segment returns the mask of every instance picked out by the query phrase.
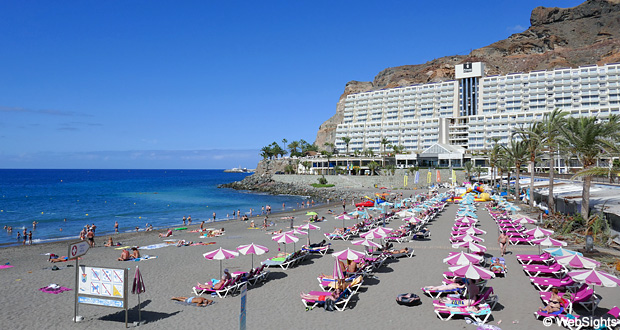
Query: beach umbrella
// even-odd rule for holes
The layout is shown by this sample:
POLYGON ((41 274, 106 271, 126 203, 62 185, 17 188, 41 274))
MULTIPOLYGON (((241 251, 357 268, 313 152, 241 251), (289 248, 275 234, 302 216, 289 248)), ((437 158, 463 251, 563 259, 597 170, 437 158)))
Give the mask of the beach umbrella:
POLYGON ((443 262, 448 264, 449 265, 453 266, 460 265, 477 264, 481 262, 482 257, 477 255, 463 252, 458 252, 460 253, 455 254, 443 259, 443 262))
POLYGON ((136 269, 133 281, 132 290, 132 294, 137 294, 138 296, 139 321, 139 324, 141 321, 141 313, 140 298, 139 294, 144 292, 146 291, 142 276, 138 266, 136 266, 136 269))
POLYGON ((547 236, 548 237, 532 240, 531 243, 539 245, 539 255, 540 253, 540 246, 566 246, 567 244, 566 242, 560 241, 547 236))
POLYGON ((366 238, 361 240, 352 241, 352 244, 356 245, 360 245, 369 247, 373 247, 377 248, 382 246, 381 245, 370 240, 366 238))
POLYGON ((578 255, 574 255, 560 256, 555 257, 555 260, 561 265, 570 267, 575 268, 594 268, 600 266, 600 262, 596 261, 596 260, 578 255))
POLYGON ((293 235, 308 235, 308 232, 297 229, 294 229, 286 232, 285 233, 293 235))
POLYGON ((591 285, 603 286, 606 287, 617 287, 620 283, 620 279, 617 277, 608 273, 592 269, 593 270, 580 270, 569 272, 568 274, 573 280, 591 285))
MULTIPOLYGON (((594 269, 590 270, 580 270, 569 272, 568 275, 575 281, 592 285, 608 287, 617 287, 620 283, 620 279, 613 275, 600 271, 594 269)), ((594 311, 597 306, 595 305, 592 309, 592 315, 594 315, 594 311)))
POLYGON ((512 212, 521 210, 520 208, 512 204, 506 206, 503 208, 507 211, 508 211, 512 212))
POLYGON ((228 250, 221 248, 218 249, 204 254, 203 255, 206 259, 213 260, 219 260, 220 262, 220 278, 222 274, 222 260, 236 258, 239 254, 240 253, 233 251, 228 250))
POLYGON ((537 227, 523 232, 527 235, 529 236, 533 236, 536 238, 540 238, 545 236, 549 236, 553 234, 555 232, 552 230, 544 229, 537 226, 537 227))
POLYGON ((252 268, 254 268, 253 265, 253 257, 256 253, 256 255, 261 255, 269 251, 270 250, 266 247, 252 243, 251 244, 245 245, 240 245, 237 249, 240 253, 244 255, 251 254, 252 256, 252 268))
MULTIPOLYGON (((276 241, 277 243, 281 243, 288 244, 293 243, 294 245, 294 249, 296 249, 295 244, 299 239, 299 238, 291 234, 287 233, 281 233, 283 234, 279 234, 272 237, 272 240, 276 241)), ((286 251, 286 244, 285 246, 285 253, 286 251)))
POLYGON ((463 242, 455 243, 451 246, 454 248, 460 247, 464 247, 468 249, 468 251, 477 252, 484 252, 488 249, 485 246, 478 244, 474 242, 465 241, 463 242))
POLYGON ((478 221, 478 220, 472 217, 457 217, 455 220, 455 222, 472 223, 474 223, 478 221))
POLYGON ((533 224, 537 223, 537 220, 529 218, 530 217, 523 217, 513 220, 513 222, 523 224, 533 224))
POLYGON ((312 211, 308 212, 305 214, 311 216, 318 215, 316 212, 312 211))
POLYGON ((387 236, 387 234, 382 233, 374 231, 368 231, 368 232, 361 234, 360 237, 367 239, 383 238, 387 236))
POLYGON ((340 215, 335 217, 337 219, 342 219, 343 221, 343 228, 345 228, 344 221, 344 220, 348 220, 353 219, 353 217, 345 213, 344 213, 340 215))
POLYGON ((469 265, 464 265, 449 267, 449 270, 458 276, 476 280, 479 279, 488 279, 496 277, 494 273, 484 268, 471 264, 467 264, 469 265))
POLYGON ((393 229, 391 228, 381 227, 377 227, 372 229, 368 232, 375 232, 386 235, 387 236, 393 229))
POLYGON ((408 217, 410 218, 406 218, 402 220, 407 221, 411 223, 415 224, 423 222, 423 220, 419 218, 415 217, 408 217))
POLYGON ((479 234, 486 234, 487 232, 481 229, 479 229, 475 227, 469 227, 466 231, 465 229, 465 233, 472 235, 479 234))
POLYGON ((484 240, 482 238, 468 234, 464 234, 466 235, 461 235, 453 237, 452 236, 452 240, 456 241, 460 241, 479 242, 483 242, 484 240))
POLYGON ((557 248, 549 248, 543 250, 551 255, 554 256, 557 256, 577 255, 583 256, 583 254, 579 252, 567 249, 562 248, 564 247, 561 247, 557 248))
POLYGON ((334 280, 337 284, 338 280, 344 279, 343 270, 341 267, 339 260, 336 258, 335 260, 334 258, 333 277, 334 280))
POLYGON ((336 259, 341 260, 351 260, 355 261, 360 259, 361 258, 365 255, 363 252, 361 252, 347 248, 346 250, 341 251, 333 253, 332 254, 336 259))
POLYGON ((304 230, 308 231, 308 245, 310 244, 309 231, 312 230, 320 230, 320 227, 312 224, 310 223, 308 223, 298 227, 298 229, 304 230))

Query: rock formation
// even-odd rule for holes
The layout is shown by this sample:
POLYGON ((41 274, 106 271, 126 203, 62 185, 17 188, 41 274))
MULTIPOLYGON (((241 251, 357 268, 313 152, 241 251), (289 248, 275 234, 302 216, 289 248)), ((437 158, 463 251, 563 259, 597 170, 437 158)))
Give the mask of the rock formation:
POLYGON ((620 62, 620 0, 589 0, 574 8, 553 8, 537 7, 532 12, 530 20, 531 26, 526 31, 512 35, 508 38, 473 51, 468 55, 447 56, 422 64, 400 66, 383 70, 370 82, 350 81, 346 86, 337 105, 336 114, 321 125, 315 142, 319 148, 324 148, 324 142, 334 143, 336 127, 343 122, 344 100, 348 94, 372 90, 454 79, 454 66, 461 63, 482 61, 486 63, 486 74, 491 75, 569 67, 620 62))

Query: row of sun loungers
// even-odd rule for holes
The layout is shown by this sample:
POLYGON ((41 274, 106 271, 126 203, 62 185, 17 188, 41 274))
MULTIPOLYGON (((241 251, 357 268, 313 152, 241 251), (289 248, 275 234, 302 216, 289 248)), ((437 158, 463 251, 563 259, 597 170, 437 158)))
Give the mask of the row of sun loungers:
POLYGON ((287 255, 279 255, 272 258, 266 260, 261 263, 267 267, 279 267, 285 270, 292 266, 295 266, 306 259, 308 255, 308 251, 304 251, 303 249, 287 255))
POLYGON ((265 270, 265 265, 254 268, 248 273, 243 272, 235 273, 233 277, 225 282, 219 289, 209 289, 201 288, 197 286, 193 287, 193 292, 198 296, 205 294, 215 294, 221 298, 225 298, 228 294, 233 295, 238 293, 244 283, 251 285, 255 285, 260 282, 266 282, 269 272, 270 271, 265 270))

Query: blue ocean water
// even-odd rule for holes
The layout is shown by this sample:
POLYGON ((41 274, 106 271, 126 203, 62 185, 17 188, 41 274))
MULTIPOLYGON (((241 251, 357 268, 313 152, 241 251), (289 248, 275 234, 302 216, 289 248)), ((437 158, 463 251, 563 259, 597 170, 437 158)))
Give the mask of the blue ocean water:
POLYGON ((77 237, 86 224, 97 224, 97 237, 114 232, 114 222, 118 220, 120 232, 135 231, 136 225, 143 230, 148 222, 157 228, 182 225, 182 216, 192 216, 192 224, 198 224, 203 220, 211 219, 214 211, 219 222, 239 210, 245 215, 252 209, 259 214, 262 206, 270 205, 273 211, 281 211, 283 202, 288 210, 305 198, 297 196, 279 196, 241 192, 230 189, 217 188, 218 184, 241 180, 249 174, 241 173, 225 173, 220 170, 45 170, 0 169, 0 226, 13 226, 13 233, 8 233, 4 230, 0 232, 0 246, 17 244, 17 231, 32 230, 33 221, 38 222, 33 234, 33 243, 73 238, 77 237))

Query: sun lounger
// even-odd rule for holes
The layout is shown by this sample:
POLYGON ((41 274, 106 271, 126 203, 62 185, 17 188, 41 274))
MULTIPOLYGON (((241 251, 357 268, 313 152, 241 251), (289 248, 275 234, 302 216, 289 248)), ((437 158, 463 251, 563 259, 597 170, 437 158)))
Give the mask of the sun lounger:
POLYGON ((545 252, 546 253, 544 253, 540 255, 516 255, 517 260, 522 264, 538 264, 543 263, 548 264, 555 261, 551 256, 550 254, 545 252))
POLYGON ((216 289, 208 289, 197 287, 198 286, 193 287, 193 292, 199 296, 206 293, 215 293, 218 297, 222 298, 226 297, 229 293, 233 293, 237 288, 237 284, 236 280, 238 279, 236 276, 235 278, 227 280, 220 289, 214 290, 216 289))
POLYGON ((523 269, 526 274, 531 277, 536 277, 542 274, 548 275, 552 275, 559 278, 564 276, 565 271, 566 273, 566 268, 558 263, 556 263, 549 266, 545 265, 532 265, 534 264, 527 265, 523 265, 523 269))
POLYGON ((307 245, 302 246, 302 251, 305 251, 309 253, 318 253, 322 255, 324 255, 328 252, 331 247, 331 243, 327 243, 329 244, 319 247, 311 247, 305 246, 307 245))
POLYGON ((446 321, 450 320, 453 316, 457 315, 465 317, 470 317, 480 324, 485 324, 491 314, 491 307, 487 304, 482 304, 478 306, 479 311, 475 312, 469 312, 466 307, 449 307, 452 309, 458 309, 456 310, 446 310, 447 306, 435 306, 434 310, 437 315, 441 320, 446 321))
POLYGON ((490 271, 497 275, 501 275, 505 277, 507 273, 507 269, 505 261, 505 258, 501 257, 493 257, 492 259, 491 257, 491 262, 490 271), (501 265, 493 265, 496 261, 497 259, 501 265))
POLYGON ((277 266, 282 268, 283 270, 287 270, 290 266, 295 266, 305 259, 307 256, 307 252, 300 250, 283 258, 280 256, 265 260, 261 263, 268 267, 275 267, 277 266))
MULTIPOLYGON (((477 306, 483 304, 487 304, 493 309, 497 303, 498 299, 497 295, 493 295, 494 292, 492 287, 487 287, 479 294, 479 298, 473 302, 472 306, 477 306)), ((466 295, 464 299, 452 299, 451 298, 452 302, 447 304, 442 302, 439 300, 434 300, 433 303, 434 306, 447 306, 454 307, 463 306, 462 302, 466 300, 466 295)))
MULTIPOLYGON (((561 307, 560 311, 549 313, 542 311, 533 312, 536 319, 549 319, 556 322, 556 324, 561 325, 566 325, 569 329, 573 330, 577 330, 582 328, 575 323, 575 327, 568 327, 568 325, 572 323, 562 322, 570 319, 565 312, 564 307, 561 307)), ((573 315, 572 318, 579 318, 579 315, 573 315)), ((549 325, 545 324, 545 326, 551 326, 549 325)))
POLYGON ((327 239, 331 240, 335 240, 339 239, 344 240, 348 240, 351 238, 351 234, 349 233, 340 234, 328 233, 324 233, 324 235, 327 239))
MULTIPOLYGON (((354 294, 351 290, 347 288, 341 292, 334 302, 334 307, 339 311, 344 311, 349 301, 354 294)), ((310 310, 316 307, 325 307, 325 300, 314 300, 300 299, 306 308, 306 310, 310 310)), ((334 293, 330 291, 310 291, 309 294, 327 297, 330 296, 334 293)))
POLYGON ((446 290, 429 290, 424 287, 420 289, 426 294, 432 298, 436 299, 440 297, 441 295, 446 294, 464 294, 464 292, 466 292, 465 288, 458 288, 446 290))
POLYGON ((513 236, 508 238, 511 245, 525 244, 534 245, 532 242, 533 238, 532 236, 529 236, 525 238, 513 236))
MULTIPOLYGON (((345 282, 346 288, 350 289, 352 293, 357 293, 357 292, 363 283, 363 278, 362 274, 357 276, 352 276, 346 279, 345 278, 345 282)), ((327 291, 331 291, 335 290, 337 281, 336 280, 323 278, 319 285, 323 290, 327 291)))
POLYGON ((551 288, 555 287, 560 288, 564 288, 570 291, 575 289, 577 283, 569 276, 566 276, 560 279, 549 277, 529 277, 533 285, 540 291, 547 292, 551 290, 551 288))

